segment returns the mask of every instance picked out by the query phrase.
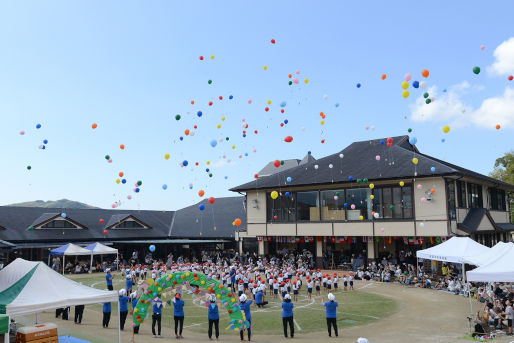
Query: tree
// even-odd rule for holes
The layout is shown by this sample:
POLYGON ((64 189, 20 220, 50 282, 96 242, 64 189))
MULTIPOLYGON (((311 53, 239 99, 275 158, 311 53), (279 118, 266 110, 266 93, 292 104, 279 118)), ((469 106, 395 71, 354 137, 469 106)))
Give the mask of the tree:
MULTIPOLYGON (((497 179, 510 184, 514 186, 514 150, 511 150, 502 157, 496 159, 494 166, 494 170, 490 174, 490 176, 497 179)), ((514 222, 514 192, 509 192, 511 222, 514 222)))

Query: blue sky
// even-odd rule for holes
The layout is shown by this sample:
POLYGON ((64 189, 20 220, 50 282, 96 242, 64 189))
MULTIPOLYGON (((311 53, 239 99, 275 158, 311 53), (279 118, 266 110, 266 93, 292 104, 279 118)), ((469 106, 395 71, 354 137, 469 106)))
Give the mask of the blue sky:
POLYGON ((207 196, 229 196, 228 188, 249 181, 264 164, 275 159, 302 158, 309 150, 317 158, 339 151, 354 141, 406 134, 411 127, 420 151, 485 174, 493 168, 494 160, 513 148, 514 112, 512 105, 514 83, 506 79, 514 70, 512 16, 514 5, 511 1, 485 2, 389 2, 295 1, 223 2, 201 1, 131 1, 43 2, 13 1, 0 3, 0 138, 1 205, 38 199, 49 200, 67 198, 106 208, 121 200, 121 208, 173 210, 199 201, 198 190, 204 189, 207 196), (416 80, 428 82, 425 90, 409 88, 411 96, 404 100, 401 85, 407 72, 416 80), (300 70, 299 85, 288 86, 288 74, 300 70), (422 104, 424 90, 436 97, 431 105, 422 104), (114 182, 122 170, 128 182, 124 185, 114 182), (140 194, 132 192, 136 181, 143 181, 140 194), (185 136, 184 131, 196 125, 195 136, 185 136), (432 74, 425 80, 420 74, 425 67, 432 74), (230 137, 213 148, 210 141, 230 137), (320 110, 326 114, 325 125, 320 125, 320 110), (444 125, 452 126, 449 135, 441 132, 444 125), (248 122, 247 137, 242 137, 243 124, 248 122), (480 75, 472 74, 474 65, 482 68, 480 75), (280 113, 280 102, 286 101, 285 114, 280 113), (49 140, 45 150, 38 149, 44 139, 49 140), (295 137, 292 143, 282 142, 287 135, 295 137), (178 164, 187 159, 190 164, 185 169, 178 164), (114 162, 110 163, 103 158, 110 154, 114 162), (270 112, 263 111, 271 99, 270 112), (282 128, 279 124, 286 119, 290 122, 282 128), (211 168, 212 178, 204 170, 211 168))

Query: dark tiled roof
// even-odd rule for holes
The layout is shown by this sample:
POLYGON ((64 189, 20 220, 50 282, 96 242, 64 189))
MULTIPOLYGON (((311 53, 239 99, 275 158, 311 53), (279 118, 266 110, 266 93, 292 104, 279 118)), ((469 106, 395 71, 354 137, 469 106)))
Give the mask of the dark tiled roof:
POLYGON ((409 143, 409 136, 393 137, 393 145, 389 148, 386 143, 387 138, 352 143, 342 151, 311 162, 281 171, 272 176, 264 176, 242 185, 232 188, 231 191, 245 191, 255 189, 270 189, 285 186, 287 177, 291 177, 293 181, 286 186, 296 186, 351 182, 348 177, 352 176, 354 180, 367 178, 371 181, 378 180, 433 176, 454 175, 465 175, 492 182, 509 189, 514 190, 514 186, 486 176, 471 171, 418 152, 417 148, 409 143), (412 161, 415 156, 418 160, 418 164, 414 165, 412 161), (380 155, 380 161, 375 160, 376 155, 380 155), (431 171, 432 166, 436 168, 435 173, 431 171))
POLYGON ((0 240, 0 249, 5 248, 9 249, 10 248, 15 247, 15 245, 9 242, 2 240, 0 240))
MULTIPOLYGON (((463 222, 458 224, 458 228, 470 234, 475 233, 477 230, 484 216, 487 216, 487 210, 484 208, 471 208, 468 212, 463 222)), ((494 220, 490 223, 494 226, 494 220)))
POLYGON ((245 197, 228 197, 226 198, 217 198, 212 206, 207 199, 202 201, 197 204, 175 211, 175 215, 169 236, 172 238, 181 238, 185 237, 194 238, 234 238, 237 227, 231 225, 236 218, 241 218, 242 224, 238 228, 246 227, 246 220, 245 197), (202 212, 198 207, 201 203, 206 207, 202 212))
POLYGON ((37 226, 47 221, 60 215, 62 214, 60 213, 43 213, 43 214, 33 221, 31 225, 29 226, 33 227, 37 226))
POLYGON ((500 230, 505 231, 514 231, 514 224, 510 223, 496 223, 496 225, 500 230))

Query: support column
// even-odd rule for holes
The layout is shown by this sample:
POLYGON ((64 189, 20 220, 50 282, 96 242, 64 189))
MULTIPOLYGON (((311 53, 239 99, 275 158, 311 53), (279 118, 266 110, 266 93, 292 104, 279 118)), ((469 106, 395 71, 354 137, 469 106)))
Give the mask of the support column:
POLYGON ((264 251, 264 242, 262 241, 258 241, 258 255, 260 256, 264 256, 265 252, 264 251))
POLYGON ((243 239, 241 238, 239 238, 238 245, 239 251, 239 255, 242 256, 243 252, 243 239))
POLYGON ((323 257, 323 243, 322 241, 323 237, 316 237, 316 267, 318 268, 322 268, 323 257))
POLYGON ((368 261, 373 261, 375 258, 375 248, 374 239, 369 239, 368 237, 367 246, 367 257, 368 261))
POLYGON ((264 244, 264 251, 265 255, 269 255, 269 242, 263 242, 264 244))

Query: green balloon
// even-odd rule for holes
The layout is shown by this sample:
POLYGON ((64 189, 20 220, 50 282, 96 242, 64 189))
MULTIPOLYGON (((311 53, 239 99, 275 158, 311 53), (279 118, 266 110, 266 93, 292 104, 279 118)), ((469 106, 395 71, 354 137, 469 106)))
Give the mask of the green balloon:
POLYGON ((229 137, 226 137, 226 141, 229 141, 229 137))
POLYGON ((425 101, 427 105, 428 104, 431 103, 431 99, 427 98, 429 99, 425 99, 427 100, 425 101))
POLYGON ((290 81, 288 83, 289 85, 293 85, 291 84, 294 82, 290 81))
POLYGON ((429 94, 430 93, 425 92, 423 95, 424 98, 428 98, 429 94))
POLYGON ((335 194, 336 196, 340 196, 340 192, 336 192, 335 194))
POLYGON ((209 177, 212 177, 214 175, 211 173, 209 173, 209 177))
POLYGON ((359 184, 362 183, 362 179, 357 179, 357 183, 359 184))
POLYGON ((110 156, 109 155, 105 155, 105 159, 108 160, 110 159, 110 156))
POLYGON ((368 179, 366 177, 364 180, 363 178, 364 183, 368 183, 368 179))
POLYGON ((26 169, 31 170, 31 166, 30 165, 26 167, 28 168, 26 169))
POLYGON ((480 67, 476 66, 473 68, 473 73, 478 75, 479 74, 481 70, 480 67))
POLYGON ((142 184, 142 181, 138 181, 137 184, 139 186, 143 185, 142 184))
POLYGON ((412 131, 411 127, 410 129, 409 127, 408 132, 411 133, 412 131))
POLYGON ((212 80, 208 80, 208 84, 212 84, 212 80))
POLYGON ((175 117, 175 118, 177 121, 181 119, 181 117, 178 113, 175 117))
POLYGON ((28 229, 29 231, 33 231, 34 229, 33 225, 32 227, 31 225, 28 229))
POLYGON ((281 165, 284 165, 285 161, 282 160, 281 163, 281 165))
POLYGON ((394 205, 390 205, 389 209, 390 208, 392 210, 394 210, 395 206, 394 205))

